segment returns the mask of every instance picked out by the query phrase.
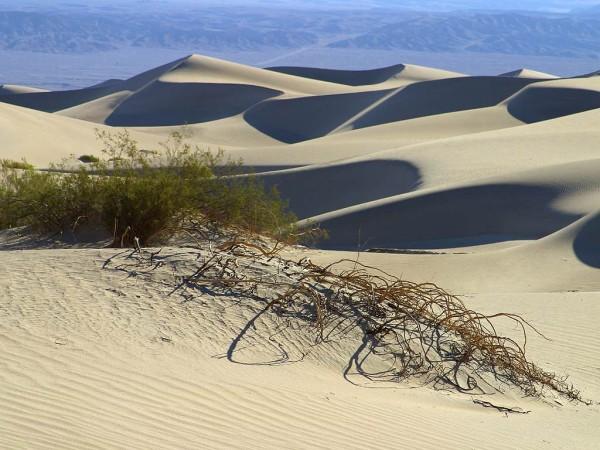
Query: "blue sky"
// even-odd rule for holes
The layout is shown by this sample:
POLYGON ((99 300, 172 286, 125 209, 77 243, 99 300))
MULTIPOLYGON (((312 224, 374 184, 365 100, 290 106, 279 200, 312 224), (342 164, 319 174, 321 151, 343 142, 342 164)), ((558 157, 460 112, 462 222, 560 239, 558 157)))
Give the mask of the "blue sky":
POLYGON ((320 8, 325 7, 359 8, 372 7, 398 7, 413 8, 425 10, 482 9, 511 9, 557 11, 569 11, 573 9, 594 5, 600 5, 600 0, 462 0, 143 0, 88 0, 84 1, 62 0, 0 0, 0 6, 4 9, 18 9, 31 5, 43 5, 47 7, 56 7, 62 4, 99 5, 117 4, 126 5, 142 4, 149 6, 176 4, 199 5, 207 4, 224 6, 236 4, 243 4, 248 5, 257 4, 271 7, 275 6, 320 8))

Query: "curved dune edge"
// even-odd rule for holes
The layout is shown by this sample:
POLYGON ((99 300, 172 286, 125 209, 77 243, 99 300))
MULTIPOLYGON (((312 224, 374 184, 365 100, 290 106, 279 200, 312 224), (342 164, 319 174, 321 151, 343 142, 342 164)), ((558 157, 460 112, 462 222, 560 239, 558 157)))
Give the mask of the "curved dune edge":
POLYGON ((534 78, 543 79, 556 79, 561 78, 555 75, 543 72, 533 70, 525 68, 515 70, 500 74, 499 76, 510 77, 534 78))
POLYGON ((540 82, 527 86, 503 102, 510 114, 517 119, 527 123, 532 123, 549 120, 600 108, 600 78, 580 78, 578 79, 565 79, 540 82))
POLYGON ((329 249, 408 248, 452 248, 517 240, 529 240, 540 239, 568 226, 585 215, 592 213, 600 202, 600 186, 596 174, 600 167, 600 159, 551 166, 488 179, 424 189, 372 201, 308 218, 309 222, 318 223, 330 231, 331 238, 322 245, 329 249))
POLYGON ((4 84, 0 84, 0 96, 8 95, 21 94, 40 92, 47 92, 47 90, 28 86, 18 85, 4 84))
POLYGON ((363 70, 350 70, 283 66, 266 68, 275 72, 323 81, 352 86, 380 85, 388 87, 399 86, 412 82, 466 76, 465 74, 437 69, 413 65, 400 64, 382 68, 363 70))

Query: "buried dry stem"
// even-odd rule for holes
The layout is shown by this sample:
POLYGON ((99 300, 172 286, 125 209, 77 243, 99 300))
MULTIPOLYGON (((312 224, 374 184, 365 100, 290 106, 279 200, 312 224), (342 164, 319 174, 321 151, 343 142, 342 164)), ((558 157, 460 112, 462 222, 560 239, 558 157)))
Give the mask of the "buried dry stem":
MULTIPOLYGON (((575 401, 583 401, 579 391, 562 377, 541 368, 526 357, 527 332, 541 333, 519 315, 507 313, 486 315, 469 309, 461 300, 433 284, 419 284, 397 278, 376 268, 364 265, 357 261, 341 260, 326 266, 317 265, 306 258, 295 261, 281 255, 281 244, 262 240, 236 237, 230 240, 222 239, 217 243, 204 243, 194 248, 195 264, 190 272, 178 277, 171 291, 186 296, 209 290, 213 293, 257 300, 263 303, 259 314, 272 312, 281 317, 298 319, 313 326, 316 344, 334 340, 345 339, 358 330, 362 341, 347 367, 346 378, 352 371, 372 381, 397 381, 414 379, 437 388, 473 394, 500 392, 512 387, 520 389, 525 395, 538 397, 553 393, 575 401), (521 330, 521 339, 515 339, 497 334, 497 323, 502 319, 510 321, 521 330), (366 362, 371 356, 385 362, 385 369, 372 370, 366 362)), ((128 254, 124 263, 116 265, 117 269, 151 276, 159 267, 169 264, 169 257, 139 249, 128 254)), ((228 352, 230 357, 243 337, 244 330, 234 340, 228 352)), ((115 261, 109 260, 104 267, 112 266, 115 261)), ((254 328, 251 322, 245 329, 254 328)))

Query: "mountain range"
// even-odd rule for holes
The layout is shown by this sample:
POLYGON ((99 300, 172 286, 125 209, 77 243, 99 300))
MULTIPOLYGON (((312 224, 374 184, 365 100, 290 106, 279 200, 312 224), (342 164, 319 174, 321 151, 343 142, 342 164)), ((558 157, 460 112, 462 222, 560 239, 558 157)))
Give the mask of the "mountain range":
POLYGON ((220 52, 243 51, 260 51, 268 49, 304 49, 308 47, 402 50, 425 52, 471 52, 583 58, 596 58, 600 53, 600 14, 595 14, 593 8, 570 14, 554 14, 543 12, 511 12, 487 11, 429 12, 379 8, 361 9, 303 9, 232 6, 203 8, 190 6, 179 9, 150 8, 147 12, 135 11, 133 5, 110 8, 60 8, 32 10, 0 9, 0 49, 63 54, 98 52, 128 48, 157 48, 220 52))

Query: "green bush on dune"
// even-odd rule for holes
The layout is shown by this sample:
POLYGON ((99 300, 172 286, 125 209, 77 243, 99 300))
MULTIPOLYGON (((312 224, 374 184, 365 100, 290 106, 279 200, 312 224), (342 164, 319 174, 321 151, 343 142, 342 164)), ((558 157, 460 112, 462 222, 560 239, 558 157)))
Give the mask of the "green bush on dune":
POLYGON ((113 246, 132 245, 136 236, 143 246, 168 231, 176 230, 187 219, 201 218, 202 222, 235 227, 246 232, 290 237, 295 217, 280 198, 276 190, 267 190, 255 176, 240 174, 240 163, 224 162, 222 152, 214 154, 189 145, 181 132, 173 133, 160 152, 141 150, 126 130, 116 134, 97 132, 104 145, 102 157, 92 161, 75 171, 69 171, 65 163, 52 166, 49 171, 38 171, 25 163, 20 167, 4 163, 0 168, 0 228, 27 226, 40 233, 74 231, 83 224, 99 226, 113 235, 113 246))
POLYGON ((93 155, 83 154, 85 155, 82 155, 77 159, 83 163, 96 163, 100 161, 101 160, 97 157, 93 155))
POLYGON ((8 159, 3 159, 1 160, 0 161, 0 168, 5 169, 18 169, 23 170, 32 169, 35 167, 24 160, 20 161, 16 161, 8 159))

